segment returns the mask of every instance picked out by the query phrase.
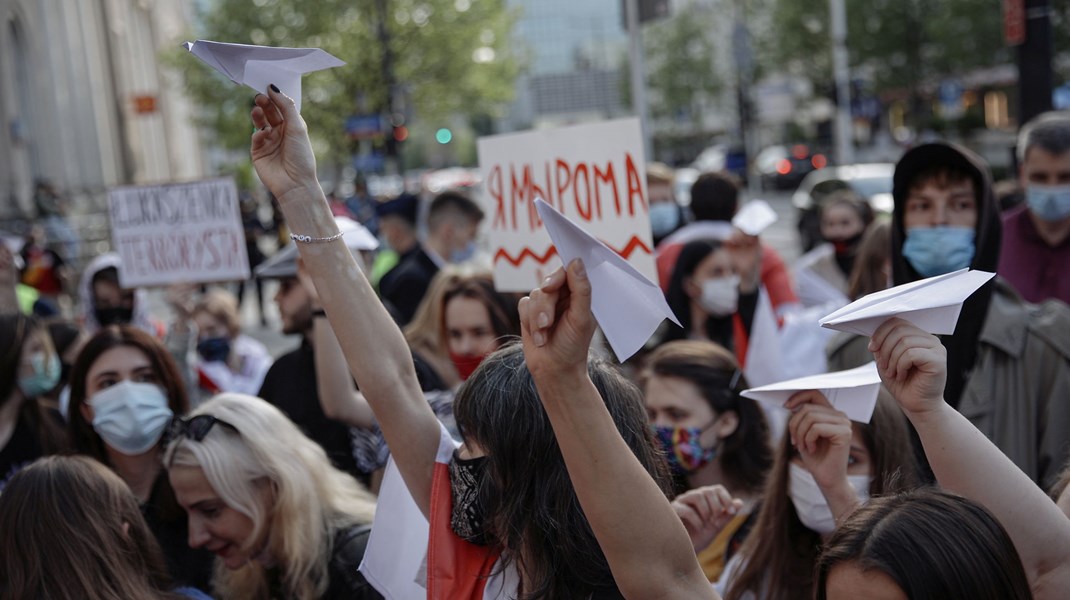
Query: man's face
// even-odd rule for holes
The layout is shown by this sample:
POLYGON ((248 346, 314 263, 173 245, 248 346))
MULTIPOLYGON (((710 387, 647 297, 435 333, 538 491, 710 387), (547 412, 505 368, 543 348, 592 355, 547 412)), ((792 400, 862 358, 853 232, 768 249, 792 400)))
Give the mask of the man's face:
POLYGON ((911 189, 907 197, 904 214, 904 225, 908 232, 911 228, 944 226, 961 227, 976 229, 978 214, 976 194, 971 179, 948 184, 942 187, 932 183, 926 183, 911 189))
POLYGON ((1070 185, 1070 151, 1056 156, 1043 148, 1033 147, 1026 152, 1024 161, 1019 169, 1020 184, 1025 188, 1031 184, 1048 186, 1065 185, 1070 185))
POLYGON ((311 297, 297 278, 280 279, 279 288, 274 298, 279 310, 282 323, 282 330, 284 334, 304 334, 312 327, 312 306, 311 297))

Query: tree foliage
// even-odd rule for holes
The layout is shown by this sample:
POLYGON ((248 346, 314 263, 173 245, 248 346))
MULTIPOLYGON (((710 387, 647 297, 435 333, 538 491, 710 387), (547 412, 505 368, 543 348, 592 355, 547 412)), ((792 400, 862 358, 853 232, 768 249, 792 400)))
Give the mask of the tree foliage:
POLYGON ((651 92, 650 109, 654 118, 668 118, 684 120, 696 125, 701 124, 703 112, 710 101, 723 87, 717 72, 716 55, 712 34, 716 29, 715 14, 711 7, 691 2, 680 7, 671 17, 648 26, 644 34, 645 55, 647 62, 647 85, 651 92))
MULTIPOLYGON (((383 65, 386 47, 381 42, 380 24, 385 22, 395 81, 394 92, 402 98, 408 118, 432 122, 453 115, 494 114, 511 97, 518 66, 510 50, 510 38, 515 16, 503 0, 320 0, 314 2, 294 0, 214 0, 200 17, 196 38, 271 46, 319 47, 347 62, 345 66, 309 74, 304 77, 302 114, 308 124, 318 154, 338 162, 352 153, 352 144, 345 135, 345 120, 351 115, 367 113, 391 114, 383 65)), ((182 50, 170 56, 168 61, 182 73, 188 93, 199 104, 202 123, 215 132, 219 143, 226 148, 244 148, 249 143, 251 95, 248 89, 234 85, 182 50)))

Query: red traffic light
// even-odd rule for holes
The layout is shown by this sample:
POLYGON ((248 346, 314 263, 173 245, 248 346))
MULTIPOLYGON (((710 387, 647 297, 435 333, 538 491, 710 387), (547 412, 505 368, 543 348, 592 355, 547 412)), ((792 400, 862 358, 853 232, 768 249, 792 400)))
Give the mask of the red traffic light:
POLYGON ((407 127, 403 126, 397 126, 393 128, 393 137, 396 141, 401 142, 405 141, 408 138, 409 134, 407 127))

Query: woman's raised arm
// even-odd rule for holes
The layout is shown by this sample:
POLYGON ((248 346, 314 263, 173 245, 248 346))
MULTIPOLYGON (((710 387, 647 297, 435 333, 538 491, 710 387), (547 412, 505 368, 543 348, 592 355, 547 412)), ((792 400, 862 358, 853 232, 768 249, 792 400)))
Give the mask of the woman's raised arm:
POLYGON ((291 231, 304 238, 297 243, 301 258, 317 289, 324 309, 345 355, 349 368, 373 410, 409 491, 426 516, 428 510, 434 461, 439 442, 440 427, 420 389, 409 350, 401 333, 366 279, 343 241, 317 178, 315 160, 305 124, 291 99, 272 86, 265 95, 257 95, 251 116, 257 131, 252 135, 251 153, 254 166, 260 178, 277 199, 291 231))

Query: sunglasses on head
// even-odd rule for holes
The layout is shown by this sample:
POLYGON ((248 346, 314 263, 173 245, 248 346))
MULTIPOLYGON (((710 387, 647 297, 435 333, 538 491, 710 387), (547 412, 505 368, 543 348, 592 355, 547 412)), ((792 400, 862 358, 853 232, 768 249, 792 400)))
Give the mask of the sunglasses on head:
POLYGON ((227 428, 240 435, 239 430, 233 425, 211 415, 203 414, 186 419, 179 417, 175 417, 169 426, 167 439, 172 440, 183 437, 200 443, 216 424, 227 428))

